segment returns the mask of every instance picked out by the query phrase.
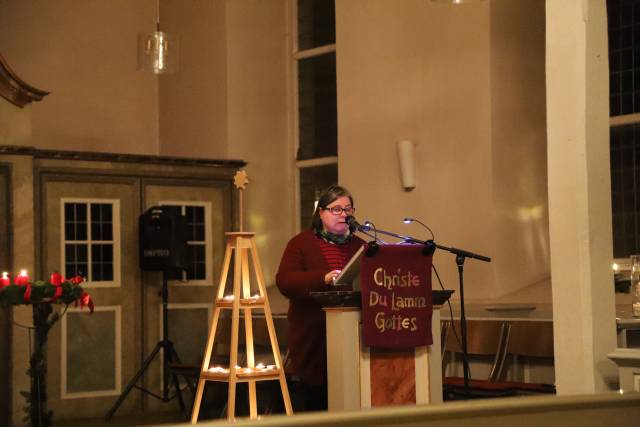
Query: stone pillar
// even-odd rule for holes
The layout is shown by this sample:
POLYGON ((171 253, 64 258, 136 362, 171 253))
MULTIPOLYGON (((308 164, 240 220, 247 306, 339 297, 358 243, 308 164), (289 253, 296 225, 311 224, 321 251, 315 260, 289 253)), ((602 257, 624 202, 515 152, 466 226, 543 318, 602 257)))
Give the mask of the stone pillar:
POLYGON ((607 31, 605 2, 594 0, 546 0, 546 59, 549 215, 555 351, 555 371, 558 394, 592 393, 609 389, 616 380, 616 367, 606 356, 616 348, 614 289, 611 268, 612 250, 609 147, 608 66, 607 31))

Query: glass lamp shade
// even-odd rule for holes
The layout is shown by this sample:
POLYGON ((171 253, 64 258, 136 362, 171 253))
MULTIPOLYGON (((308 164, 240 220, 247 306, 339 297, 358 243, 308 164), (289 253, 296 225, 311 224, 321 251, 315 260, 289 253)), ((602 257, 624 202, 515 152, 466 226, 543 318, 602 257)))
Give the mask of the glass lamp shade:
POLYGON ((166 74, 178 71, 179 55, 179 38, 165 32, 157 31, 150 33, 138 33, 138 60, 137 69, 143 71, 149 71, 155 74, 166 74))

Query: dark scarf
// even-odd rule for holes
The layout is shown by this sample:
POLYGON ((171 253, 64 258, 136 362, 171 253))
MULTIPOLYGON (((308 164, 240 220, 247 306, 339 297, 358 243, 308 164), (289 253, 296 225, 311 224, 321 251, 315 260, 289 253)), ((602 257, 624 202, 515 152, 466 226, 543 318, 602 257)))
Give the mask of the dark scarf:
POLYGON ((347 244, 350 240, 352 235, 349 231, 344 235, 334 234, 327 231, 323 229, 315 232, 316 235, 320 238, 327 242, 332 244, 343 245, 347 244))

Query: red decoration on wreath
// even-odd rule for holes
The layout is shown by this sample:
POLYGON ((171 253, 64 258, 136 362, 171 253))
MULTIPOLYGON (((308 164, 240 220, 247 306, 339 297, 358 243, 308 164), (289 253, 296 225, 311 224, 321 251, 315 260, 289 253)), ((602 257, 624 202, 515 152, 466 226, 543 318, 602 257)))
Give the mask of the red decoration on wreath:
POLYGON ((81 309, 85 306, 89 307, 90 313, 94 313, 94 304, 90 296, 87 292, 83 292, 80 298, 80 305, 81 309))
POLYGON ((59 286, 62 284, 63 280, 63 279, 62 275, 56 272, 53 272, 51 275, 50 279, 50 283, 54 285, 55 286, 59 286))
POLYGON ((19 275, 14 278, 14 283, 18 286, 26 286, 24 294, 24 302, 29 303, 31 299, 32 288, 29 281, 29 277, 26 270, 21 270, 19 275))
POLYGON ((12 283, 9 273, 3 272, 0 278, 0 302, 6 303, 13 305, 43 303, 52 303, 61 302, 68 305, 72 303, 76 306, 80 305, 80 308, 88 307, 92 314, 94 311, 94 304, 90 296, 80 285, 84 280, 81 276, 77 276, 67 279, 57 272, 51 273, 49 281, 45 281, 39 280, 31 282, 26 270, 21 270, 20 274, 15 276, 12 283))
POLYGON ((27 286, 29 283, 29 277, 26 270, 21 270, 19 275, 14 278, 14 284, 18 286, 27 286))
POLYGON ((3 272, 2 275, 2 277, 0 277, 0 289, 10 285, 11 284, 11 280, 9 277, 8 272, 3 272))

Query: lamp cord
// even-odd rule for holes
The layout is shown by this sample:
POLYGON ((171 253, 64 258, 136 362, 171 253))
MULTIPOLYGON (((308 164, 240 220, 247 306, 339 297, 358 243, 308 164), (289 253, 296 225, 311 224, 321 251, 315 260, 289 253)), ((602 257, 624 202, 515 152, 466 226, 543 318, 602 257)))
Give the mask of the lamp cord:
POLYGON ((159 32, 160 32, 160 0, 156 0, 156 31, 159 32))

